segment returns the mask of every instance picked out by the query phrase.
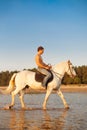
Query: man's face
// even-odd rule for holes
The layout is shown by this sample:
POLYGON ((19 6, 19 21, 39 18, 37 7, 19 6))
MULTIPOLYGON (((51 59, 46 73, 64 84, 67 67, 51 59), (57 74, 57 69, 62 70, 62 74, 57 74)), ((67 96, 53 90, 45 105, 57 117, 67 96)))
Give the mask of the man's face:
POLYGON ((43 54, 44 53, 44 49, 42 49, 41 51, 40 49, 40 54, 43 54))

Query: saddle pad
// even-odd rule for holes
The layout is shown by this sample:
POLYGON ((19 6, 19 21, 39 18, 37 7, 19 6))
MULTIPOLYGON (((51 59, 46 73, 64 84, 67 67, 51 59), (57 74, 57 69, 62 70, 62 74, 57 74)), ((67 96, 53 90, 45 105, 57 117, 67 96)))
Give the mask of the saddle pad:
MULTIPOLYGON (((35 80, 38 82, 42 82, 45 77, 46 76, 38 71, 36 71, 35 76, 35 80)), ((51 71, 50 70, 51 76, 50 80, 49 78, 46 84, 47 87, 47 84, 53 80, 53 75, 51 71)))
POLYGON ((35 80, 38 82, 42 82, 45 76, 46 75, 44 75, 38 71, 36 71, 35 76, 35 80))

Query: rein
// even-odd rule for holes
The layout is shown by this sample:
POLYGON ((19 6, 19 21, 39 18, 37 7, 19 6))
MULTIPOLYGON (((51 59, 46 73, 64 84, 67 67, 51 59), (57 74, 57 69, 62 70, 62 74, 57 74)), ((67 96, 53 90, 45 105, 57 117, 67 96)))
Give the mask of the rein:
POLYGON ((63 76, 63 75, 52 70, 51 71, 61 80, 63 79, 59 76, 63 76))

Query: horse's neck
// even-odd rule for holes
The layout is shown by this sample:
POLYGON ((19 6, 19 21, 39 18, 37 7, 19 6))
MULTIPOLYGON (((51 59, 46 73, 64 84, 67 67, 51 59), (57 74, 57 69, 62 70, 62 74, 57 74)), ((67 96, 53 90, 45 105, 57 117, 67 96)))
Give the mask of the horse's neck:
POLYGON ((63 63, 60 63, 56 65, 55 64, 52 68, 54 72, 58 73, 63 77, 65 73, 66 62, 61 62, 63 63))

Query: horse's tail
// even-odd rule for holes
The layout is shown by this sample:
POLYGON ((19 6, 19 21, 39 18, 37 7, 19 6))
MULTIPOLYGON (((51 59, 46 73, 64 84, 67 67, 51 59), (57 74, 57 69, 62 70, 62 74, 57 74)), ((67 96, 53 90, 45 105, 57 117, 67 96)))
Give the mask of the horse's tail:
POLYGON ((14 90, 15 84, 15 78, 17 73, 14 73, 11 78, 10 82, 9 83, 9 87, 8 85, 7 89, 3 90, 0 89, 0 93, 5 94, 9 94, 14 90))

